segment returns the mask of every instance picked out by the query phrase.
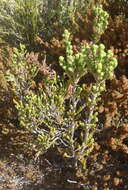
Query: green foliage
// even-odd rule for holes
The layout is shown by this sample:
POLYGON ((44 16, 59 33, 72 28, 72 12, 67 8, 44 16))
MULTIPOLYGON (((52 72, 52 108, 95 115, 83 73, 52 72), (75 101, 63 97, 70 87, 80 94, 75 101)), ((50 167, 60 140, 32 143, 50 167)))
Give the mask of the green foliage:
POLYGON ((43 82, 44 88, 39 88, 37 92, 31 89, 32 84, 31 84, 40 67, 37 61, 32 61, 31 64, 27 62, 26 52, 24 46, 20 45, 20 50, 14 49, 14 54, 12 67, 10 69, 7 73, 7 78, 10 83, 11 81, 12 88, 15 95, 14 102, 18 112, 18 118, 21 126, 35 134, 37 138, 32 142, 39 145, 41 152, 46 152, 51 147, 56 146, 66 157, 73 158, 76 162, 80 160, 84 167, 85 161, 84 157, 88 155, 92 150, 94 145, 93 133, 94 134, 97 127, 98 117, 97 108, 97 104, 100 99, 99 98, 101 94, 105 89, 105 80, 111 77, 113 71, 117 64, 117 62, 111 51, 105 51, 105 48, 103 44, 98 45, 92 44, 87 44, 81 47, 78 53, 74 54, 70 39, 70 34, 66 29, 63 35, 66 52, 65 58, 61 56, 60 59, 60 64, 64 70, 64 76, 60 79, 56 72, 51 69, 44 62, 43 67, 44 74, 45 76, 43 82), (88 91, 86 85, 80 86, 78 82, 88 71, 95 77, 96 81, 88 91), (81 130, 78 138, 77 131, 81 130), (69 79, 65 80, 66 74, 69 79), (68 99, 68 106, 66 103, 68 99))
POLYGON ((8 1, 4 1, 0 3, 0 37, 6 41, 7 41, 15 45, 20 42, 25 43, 28 45, 32 44, 34 40, 34 39, 39 33, 43 26, 43 23, 40 22, 40 0, 11 0, 8 4, 8 1))
POLYGON ((38 63, 36 59, 32 63, 26 63, 27 61, 27 57, 24 56, 27 54, 27 53, 24 46, 22 45, 20 45, 20 49, 14 48, 13 63, 10 69, 11 70, 8 70, 6 74, 7 76, 7 80, 13 83, 12 89, 15 91, 16 88, 16 92, 15 92, 18 97, 24 97, 30 89, 32 85, 34 77, 35 77, 38 71, 38 63))
MULTIPOLYGON (((77 88, 79 87, 78 82, 81 77, 87 72, 90 72, 94 77, 96 81, 96 82, 91 88, 89 95, 87 95, 85 104, 88 108, 88 113, 85 113, 85 119, 83 123, 83 121, 79 121, 80 125, 80 128, 82 125, 82 131, 83 129, 81 136, 82 145, 76 145, 76 143, 74 139, 69 143, 74 145, 75 147, 75 156, 80 159, 84 155, 88 155, 94 144, 93 135, 96 129, 96 124, 98 120, 97 115, 97 104, 99 100, 99 96, 101 95, 101 92, 105 90, 105 80, 112 77, 114 68, 117 66, 117 60, 115 59, 113 54, 111 50, 105 51, 105 48, 103 44, 98 45, 94 44, 87 44, 81 47, 81 51, 78 53, 74 55, 73 52, 71 43, 69 38, 70 34, 66 29, 65 32, 63 36, 64 38, 64 42, 66 49, 66 56, 65 60, 61 55, 60 60, 60 64, 63 68, 65 72, 69 77, 73 86, 74 86, 74 95, 76 90, 77 93, 77 88)), ((73 116, 72 120, 75 121, 74 116, 77 112, 75 107, 77 100, 76 100, 79 96, 77 94, 76 99, 72 97, 73 110, 72 110, 74 114, 71 116, 73 116)), ((76 121, 72 128, 72 135, 74 132, 77 128, 77 123, 76 121)), ((81 89, 83 90, 85 94, 87 94, 87 90, 81 89)), ((83 110, 82 106, 79 110, 83 110)))
MULTIPOLYGON (((90 1, 86 0, 80 0, 82 1, 74 0, 70 1, 66 0, 51 0, 53 1, 46 0, 40 1, 42 0, 12 0, 8 3, 9 2, 5 0, 0 2, 0 37, 7 42, 16 46, 17 44, 22 43, 29 47, 33 45, 35 37, 39 36, 44 39, 48 40, 58 34, 63 32, 65 28, 69 28, 72 33, 76 31, 76 27, 79 19, 77 14, 78 12, 85 17, 88 9, 95 6, 95 0, 90 1)), ((103 30, 105 28, 105 24, 104 18, 106 15, 101 11, 99 16, 96 16, 100 13, 96 13, 95 25, 96 25, 98 31, 97 21, 99 24, 99 17, 101 16, 100 24, 100 28, 103 30)), ((101 33, 103 31, 100 31, 100 35, 101 33)), ((99 31, 96 33, 99 34, 99 31)))
MULTIPOLYGON (((75 0, 70 0, 72 1, 64 0, 59 0, 61 1, 53 0, 52 2, 48 0, 45 0, 45 4, 44 2, 45 8, 45 13, 47 14, 47 18, 49 18, 48 21, 49 21, 49 19, 50 19, 54 20, 56 18, 58 22, 65 26, 70 23, 71 20, 69 20, 75 16, 75 11, 79 11, 80 12, 84 9, 88 8, 92 2, 90 2, 87 0, 79 0, 81 1, 75 0)), ((86 12, 86 10, 83 11, 86 12)))
MULTIPOLYGON (((44 152, 52 145, 56 144, 56 140, 60 137, 55 137, 58 136, 58 132, 57 127, 62 125, 61 120, 62 116, 64 115, 63 111, 64 107, 63 105, 64 101, 65 90, 62 86, 62 90, 60 91, 61 86, 58 86, 59 79, 57 80, 55 75, 52 76, 46 75, 43 82, 47 87, 44 89, 40 89, 36 94, 32 88, 34 81, 34 77, 36 76, 39 69, 39 65, 37 59, 37 57, 33 58, 31 62, 28 58, 32 56, 27 54, 24 46, 20 44, 20 49, 14 48, 13 64, 10 69, 6 72, 6 76, 7 80, 12 86, 12 91, 14 95, 13 101, 18 111, 18 117, 20 124, 20 126, 26 129, 35 134, 36 132, 38 142, 40 142, 42 146, 41 149, 44 152), (40 129, 40 124, 42 126, 40 129)), ((37 143, 34 140, 33 143, 37 143)))
POLYGON ((48 0, 12 0, 8 3, 9 2, 5 0, 5 1, 0 2, 0 38, 4 39, 4 40, 9 42, 12 44, 17 45, 17 43, 24 43, 29 46, 32 45, 36 36, 39 35, 43 36, 43 38, 52 37, 53 33, 55 29, 53 26, 57 24, 60 27, 65 27, 70 26, 75 18, 75 13, 76 9, 78 6, 78 1, 73 1, 69 2, 68 0, 59 0, 61 1, 53 0, 52 2, 48 0))
POLYGON ((105 11, 103 10, 103 6, 101 5, 99 5, 93 8, 94 16, 94 20, 93 24, 94 30, 94 39, 95 41, 99 41, 100 37, 104 32, 107 28, 108 24, 108 22, 109 14, 105 11))
MULTIPOLYGON (((72 44, 70 38, 70 32, 66 29, 63 36, 63 41, 66 51, 64 56, 59 56, 59 62, 64 72, 63 76, 60 78, 55 71, 46 65, 45 60, 42 66, 39 64, 37 55, 31 54, 28 55, 24 45, 20 45, 20 49, 14 48, 14 53, 11 67, 6 73, 6 78, 11 86, 12 92, 15 95, 13 101, 18 112, 18 118, 20 126, 34 134, 36 138, 32 140, 32 143, 39 146, 39 151, 43 153, 47 151, 50 148, 55 146, 65 156, 74 159, 77 164, 78 159, 82 163, 84 168, 86 158, 92 150, 94 145, 94 138, 93 136, 97 128, 98 116, 97 105, 100 100, 100 95, 105 89, 105 81, 112 77, 114 68, 117 66, 117 62, 111 50, 105 50, 104 44, 87 43, 78 48, 80 50, 74 53, 72 44), (79 82, 82 77, 88 73, 91 73, 96 81, 88 89, 86 85, 80 85, 79 82), (34 80, 40 70, 42 70, 44 78, 42 80, 43 85, 42 88, 33 89, 34 80)), ((59 27, 71 29, 73 23, 75 23, 77 18, 75 16, 76 12, 81 12, 81 13, 89 7, 93 1, 87 6, 87 1, 83 0, 79 4, 79 1, 70 1, 60 0, 59 2, 56 0, 52 1, 46 0, 42 2, 39 0, 12 0, 12 4, 8 5, 6 1, 1 4, 1 12, 3 16, 0 17, 1 24, 6 23, 1 30, 1 38, 14 37, 15 41, 21 41, 28 45, 32 45, 35 37, 45 31, 45 27, 48 29, 46 38, 52 36, 53 28, 51 22, 53 22, 53 25, 57 23, 59 27), (40 27, 42 22, 43 24, 41 29, 40 27)), ((106 11, 105 12, 100 4, 93 7, 94 19, 94 42, 99 41, 100 37, 108 26, 108 15, 106 11)))
MULTIPOLYGON (((101 30, 103 31, 106 25, 102 22, 106 23, 104 22, 108 19, 105 17, 106 12, 102 10, 102 6, 99 6, 102 4, 102 0, 96 1, 98 0, 70 0, 72 1, 66 0, 59 0, 61 1, 53 0, 52 2, 48 0, 45 0, 44 7, 44 12, 41 14, 43 15, 42 19, 44 17, 48 19, 43 19, 45 24, 46 32, 44 29, 45 34, 44 39, 45 37, 52 38, 55 33, 57 32, 58 35, 62 33, 66 27, 72 34, 75 34, 78 30, 79 27, 81 28, 81 26, 77 27, 80 23, 79 24, 80 18, 78 17, 82 17, 84 19, 82 20, 91 19, 87 17, 88 13, 93 11, 92 10, 94 9, 93 13, 94 12, 96 12, 95 9, 98 9, 102 11, 95 13, 94 13, 96 17, 95 22, 94 20, 96 26, 97 21, 100 25, 100 27, 101 30), (102 17, 100 21, 100 16, 102 17), (103 26, 101 26, 101 25, 105 25, 103 26)), ((88 26, 86 29, 88 30, 88 26)))
POLYGON ((84 56, 83 52, 80 52, 75 55, 73 55, 73 49, 69 38, 70 36, 70 34, 66 29, 63 35, 64 41, 63 39, 66 49, 66 62, 62 56, 58 59, 60 59, 60 64, 66 72, 66 73, 73 81, 74 83, 76 78, 77 79, 78 79, 82 77, 86 72, 86 64, 88 63, 84 62, 84 60, 85 56, 84 56))

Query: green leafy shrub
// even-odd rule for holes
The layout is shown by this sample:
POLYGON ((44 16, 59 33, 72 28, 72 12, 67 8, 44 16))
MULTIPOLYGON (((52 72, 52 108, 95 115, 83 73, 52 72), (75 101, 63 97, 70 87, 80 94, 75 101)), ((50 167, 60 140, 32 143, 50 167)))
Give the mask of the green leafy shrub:
POLYGON ((34 41, 34 39, 37 35, 41 35, 44 38, 51 37, 51 35, 53 35, 54 30, 53 25, 54 25, 58 24, 60 28, 61 27, 69 26, 73 21, 76 8, 78 6, 78 2, 72 1, 71 2, 63 0, 58 1, 54 0, 52 2, 48 0, 40 1, 42 0, 12 0, 8 3, 9 2, 5 0, 0 2, 0 37, 6 41, 10 42, 10 43, 15 45, 20 42, 20 43, 24 43, 27 45, 32 45, 34 41))
MULTIPOLYGON (((77 31, 79 23, 79 17, 77 13, 80 13, 85 19, 89 11, 86 10, 93 9, 96 5, 95 11, 96 15, 95 23, 96 31, 99 28, 98 23, 100 18, 100 29, 102 24, 105 30, 107 14, 103 11, 101 6, 98 10, 97 7, 101 2, 96 3, 95 1, 81 0, 80 2, 75 0, 70 1, 66 0, 59 0, 61 1, 53 0, 52 2, 48 0, 40 1, 42 0, 11 0, 9 4, 7 0, 0 2, 0 38, 12 45, 16 46, 20 43, 24 44, 30 48, 35 44, 35 38, 38 36, 48 41, 54 37, 60 37, 65 28, 69 28, 72 34, 77 31), (97 14, 96 12, 97 9, 97 14)), ((102 32, 100 30, 100 35, 102 32)), ((99 35, 99 32, 96 34, 99 35)))
POLYGON ((36 35, 38 35, 41 30, 43 26, 43 23, 40 22, 40 5, 41 1, 39 0, 32 0, 34 1, 28 0, 11 0, 8 4, 8 1, 4 1, 0 3, 0 26, 1 24, 0 31, 0 37, 6 41, 10 42, 10 43, 15 45, 20 42, 24 43, 27 45, 32 45, 33 42, 36 35))
POLYGON ((15 95, 14 102, 18 112, 18 118, 21 126, 33 133, 37 136, 36 140, 33 140, 33 143, 38 144, 40 152, 46 152, 51 147, 57 147, 65 156, 73 159, 77 162, 79 159, 84 165, 85 161, 84 157, 88 155, 92 150, 94 145, 94 140, 93 135, 96 131, 98 119, 97 104, 101 94, 105 89, 105 80, 109 78, 113 75, 113 69, 117 66, 117 62, 110 50, 106 51, 104 45, 88 44, 82 46, 78 53, 74 54, 70 39, 70 34, 66 29, 63 35, 64 40, 63 40, 66 50, 66 57, 59 56, 60 64, 64 70, 64 74, 62 78, 59 77, 55 71, 54 71, 44 63, 41 68, 35 58, 31 63, 28 63, 24 46, 21 46, 21 50, 14 49, 15 53, 13 59, 13 65, 7 73, 7 78, 10 83, 11 81, 12 88, 15 95), (95 80, 90 89, 88 91, 85 85, 80 86, 79 81, 88 71, 94 76, 95 80), (31 87, 35 77, 40 69, 42 70, 44 76, 43 87, 35 91, 31 87), (80 135, 76 134, 80 129, 80 135), (64 77, 68 75, 68 80, 64 77))
POLYGON ((93 8, 94 16, 93 26, 94 28, 94 39, 95 41, 99 41, 99 40, 101 36, 107 28, 108 24, 108 22, 109 14, 105 11, 103 9, 102 5, 99 5, 93 8))
MULTIPOLYGON (((81 136, 82 141, 82 145, 77 149, 76 148, 77 156, 75 157, 82 157, 87 154, 87 156, 89 152, 93 145, 94 140, 93 139, 93 135, 96 129, 96 124, 98 120, 97 115, 97 104, 99 100, 99 98, 101 94, 105 89, 105 80, 112 77, 113 73, 113 69, 117 66, 117 61, 113 54, 111 50, 105 51, 105 46, 102 44, 98 45, 94 44, 86 44, 82 47, 80 52, 74 55, 72 50, 72 46, 70 41, 69 39, 70 33, 66 30, 64 34, 64 43, 66 47, 66 59, 63 58, 65 57, 60 57, 60 63, 63 68, 68 76, 71 82, 71 83, 76 91, 79 87, 78 83, 81 77, 87 73, 85 72, 90 72, 94 77, 96 82, 92 85, 91 89, 88 96, 87 91, 82 89, 86 95, 86 103, 84 103, 88 108, 88 113, 84 113, 88 115, 85 118, 84 122, 80 122, 83 129, 82 138, 81 136)), ((73 105, 75 105, 75 101, 72 97, 73 101, 73 105)), ((76 110, 76 107, 73 107, 73 110, 76 110)), ((74 115, 78 112, 74 111, 74 115)), ((77 124, 76 123, 75 129, 77 128, 77 124)), ((80 108, 81 111, 84 108, 80 108)), ((73 143, 75 144, 74 140, 73 143)), ((78 99, 78 94, 77 97, 78 99)))
MULTIPOLYGON (((61 36, 61 34, 65 28, 69 28, 72 33, 76 30, 77 26, 77 23, 79 19, 77 13, 78 12, 85 16, 87 15, 87 9, 91 7, 93 4, 93 6, 95 5, 95 1, 94 0, 90 1, 86 0, 79 0, 81 1, 75 0, 70 0, 72 1, 64 0, 59 0, 61 1, 53 0, 52 2, 47 0, 45 2, 45 7, 44 11, 42 15, 46 17, 47 19, 44 20, 46 28, 46 32, 45 33, 47 37, 51 39, 52 36, 53 38, 53 33, 58 32, 61 36), (60 34, 59 32, 60 30, 60 34)), ((43 36, 44 38, 46 37, 44 36, 43 36)))

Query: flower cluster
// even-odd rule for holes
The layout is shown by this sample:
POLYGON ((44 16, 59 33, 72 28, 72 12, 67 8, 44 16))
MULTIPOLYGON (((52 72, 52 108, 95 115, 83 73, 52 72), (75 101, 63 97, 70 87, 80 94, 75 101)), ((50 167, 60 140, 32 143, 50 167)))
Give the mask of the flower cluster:
POLYGON ((85 62, 87 63, 87 67, 89 71, 93 74, 96 80, 105 80, 112 77, 113 73, 113 71, 117 65, 117 61, 115 57, 114 56, 113 52, 110 50, 105 50, 105 46, 102 44, 98 45, 94 44, 90 45, 86 46, 88 47, 84 47, 84 49, 83 53, 86 54, 85 62))
POLYGON ((100 37, 104 32, 106 30, 108 25, 108 21, 109 15, 106 11, 103 10, 103 6, 102 5, 98 5, 100 6, 97 6, 93 8, 94 16, 95 16, 93 25, 94 29, 94 40, 97 40, 95 41, 99 40, 100 37))
POLYGON ((113 73, 113 71, 117 65, 117 61, 112 51, 110 50, 105 50, 105 46, 102 44, 96 45, 98 44, 87 44, 82 47, 81 46, 81 51, 74 55, 73 53, 73 49, 70 40, 70 34, 66 29, 63 36, 64 38, 64 42, 66 49, 66 59, 63 58, 65 57, 60 56, 60 64, 67 74, 71 79, 78 79, 82 77, 87 71, 92 73, 94 76, 96 80, 105 80, 112 77, 113 73))
POLYGON ((74 79, 78 79, 82 77, 86 72, 85 67, 86 69, 86 62, 83 60, 85 60, 85 56, 82 52, 78 52, 78 53, 74 55, 73 52, 73 48, 70 41, 70 32, 69 34, 68 30, 65 30, 65 31, 63 35, 64 40, 63 41, 66 48, 66 61, 63 56, 60 56, 59 58, 60 64, 65 71, 66 73, 69 77, 70 78, 74 81, 76 80, 74 79))

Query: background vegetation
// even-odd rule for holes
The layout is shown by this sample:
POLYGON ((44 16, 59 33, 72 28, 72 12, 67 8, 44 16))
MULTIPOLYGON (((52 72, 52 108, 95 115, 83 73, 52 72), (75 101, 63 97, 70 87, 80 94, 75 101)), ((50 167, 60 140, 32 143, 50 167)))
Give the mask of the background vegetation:
MULTIPOLYGON (((87 179, 87 184, 91 185, 90 189, 122 189, 128 189, 127 178, 125 178, 121 172, 123 167, 126 163, 128 151, 127 143, 128 133, 127 127, 128 117, 128 89, 127 85, 128 79, 128 34, 127 30, 128 22, 127 14, 128 10, 128 4, 127 0, 99 0, 101 1, 94 0, 90 1, 86 0, 74 0, 70 1, 66 0, 53 0, 52 2, 48 0, 10 0, 9 3, 5 0, 1 0, 0 3, 0 115, 1 119, 0 124, 1 144, 3 139, 9 137, 18 132, 23 134, 23 139, 18 136, 14 153, 33 156, 37 159, 43 155, 47 157, 52 151, 53 158, 55 152, 61 156, 66 167, 75 169, 75 175, 79 178, 80 182, 87 179), (104 173, 105 168, 114 162, 114 158, 118 164, 117 171, 113 175, 104 173), (100 177, 103 181, 98 183, 98 175, 91 175, 91 171, 96 174, 99 170, 97 164, 102 165, 100 177), (104 150, 108 151, 104 155, 104 150), (119 158, 122 155, 123 160, 119 158), (102 159, 101 163, 98 158, 102 159), (112 156, 116 154, 116 158, 112 156)), ((9 143, 13 144, 16 141, 10 139, 9 143)), ((8 151, 8 156, 12 150, 8 151)))

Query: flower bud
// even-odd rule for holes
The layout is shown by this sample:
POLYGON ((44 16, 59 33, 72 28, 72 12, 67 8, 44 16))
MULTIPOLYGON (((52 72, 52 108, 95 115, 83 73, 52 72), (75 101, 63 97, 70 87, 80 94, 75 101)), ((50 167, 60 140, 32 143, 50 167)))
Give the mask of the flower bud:
POLYGON ((100 63, 97 65, 98 69, 98 70, 102 70, 102 63, 100 63))
POLYGON ((60 56, 59 59, 60 62, 63 62, 64 61, 64 57, 62 56, 60 56))

